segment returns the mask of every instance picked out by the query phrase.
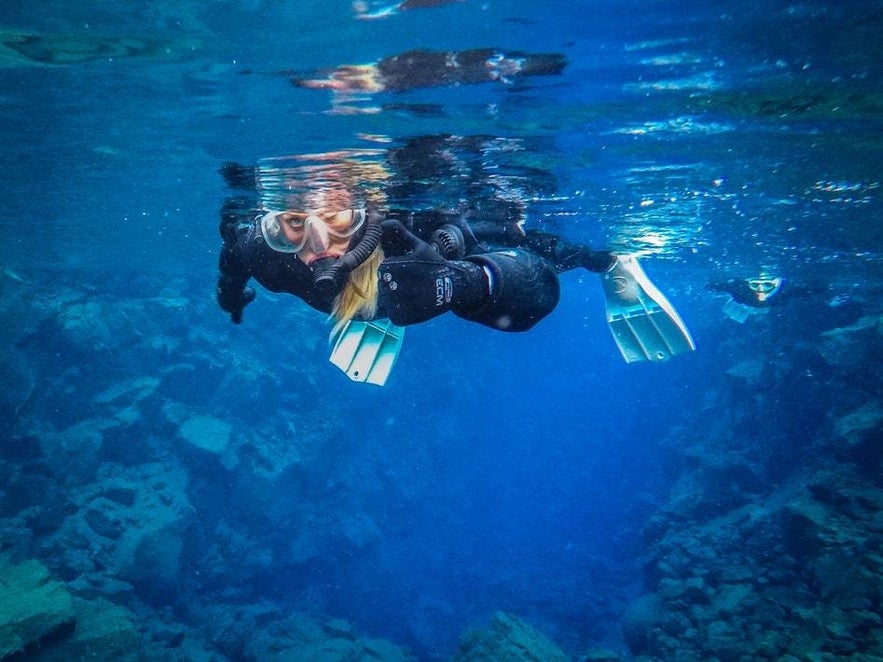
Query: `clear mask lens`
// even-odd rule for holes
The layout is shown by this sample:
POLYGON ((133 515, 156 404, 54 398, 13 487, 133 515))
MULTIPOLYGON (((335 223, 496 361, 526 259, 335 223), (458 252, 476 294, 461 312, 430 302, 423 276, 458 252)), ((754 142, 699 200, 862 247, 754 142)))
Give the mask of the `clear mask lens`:
POLYGON ((276 251, 288 253, 300 253, 306 249, 313 253, 325 252, 335 240, 349 240, 365 224, 366 212, 362 209, 323 214, 271 210, 262 216, 260 222, 261 230, 267 244, 276 251))
POLYGON ((759 301, 764 301, 776 293, 780 289, 782 282, 782 278, 757 278, 748 281, 748 286, 756 295, 759 301))

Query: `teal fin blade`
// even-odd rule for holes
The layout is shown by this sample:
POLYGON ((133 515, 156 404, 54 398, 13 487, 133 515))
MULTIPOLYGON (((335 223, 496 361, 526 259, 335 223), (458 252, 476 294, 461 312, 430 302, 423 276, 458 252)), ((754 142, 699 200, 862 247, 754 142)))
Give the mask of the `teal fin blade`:
POLYGON ((369 322, 359 321, 350 321, 337 336, 329 361, 339 368, 353 381, 369 383, 382 386, 386 381, 396 362, 402 344, 405 328, 394 325, 388 318, 369 322))
POLYGON ((672 305, 651 281, 633 256, 619 256, 617 263, 612 270, 602 275, 606 304, 607 321, 616 342, 625 361, 629 363, 644 361, 664 361, 676 355, 695 350, 695 344, 689 331, 672 305))
POLYGON ((742 324, 750 317, 755 315, 768 313, 768 309, 764 308, 754 308, 737 302, 733 299, 729 298, 724 307, 724 312, 729 318, 738 323, 742 324))

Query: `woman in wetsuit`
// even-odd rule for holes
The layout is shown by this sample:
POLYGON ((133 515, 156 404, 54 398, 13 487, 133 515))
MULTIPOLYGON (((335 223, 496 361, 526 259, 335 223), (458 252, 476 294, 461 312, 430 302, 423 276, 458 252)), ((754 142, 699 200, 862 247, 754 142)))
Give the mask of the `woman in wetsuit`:
POLYGON ((580 266, 599 273, 610 269, 617 259, 611 254, 569 244, 551 235, 534 232, 522 233, 519 224, 500 225, 490 220, 470 222, 460 214, 440 212, 408 212, 393 210, 384 214, 364 209, 262 210, 257 213, 245 210, 233 200, 228 201, 222 211, 220 231, 223 239, 217 294, 220 307, 231 315, 232 322, 241 323, 243 308, 255 298, 254 290, 246 286, 251 277, 270 291, 291 293, 318 310, 332 315, 337 329, 351 319, 387 318, 401 326, 422 322, 449 311, 465 319, 505 331, 525 331, 553 310, 559 300, 558 272, 580 266))

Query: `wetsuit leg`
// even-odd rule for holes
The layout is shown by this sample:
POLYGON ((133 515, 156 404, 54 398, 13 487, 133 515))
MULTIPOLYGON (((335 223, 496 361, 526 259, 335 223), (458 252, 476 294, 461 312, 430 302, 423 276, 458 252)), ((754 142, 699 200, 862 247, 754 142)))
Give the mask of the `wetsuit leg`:
POLYGON ((596 251, 586 246, 568 242, 554 235, 529 229, 525 234, 523 245, 547 259, 554 265, 555 270, 559 273, 581 267, 596 273, 602 273, 608 271, 615 263, 616 257, 608 251, 596 251))

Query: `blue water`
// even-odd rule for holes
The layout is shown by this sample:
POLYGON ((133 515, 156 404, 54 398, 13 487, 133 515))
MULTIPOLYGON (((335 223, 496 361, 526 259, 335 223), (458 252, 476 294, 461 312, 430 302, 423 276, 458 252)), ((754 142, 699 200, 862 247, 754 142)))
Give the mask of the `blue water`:
MULTIPOLYGON (((784 483, 801 468, 807 438, 817 438, 837 406, 880 389, 867 376, 846 382, 855 395, 838 393, 814 350, 822 333, 881 312, 883 209, 883 5, 880 2, 504 2, 466 0, 365 20, 345 1, 154 2, 140 8, 114 2, 6 2, 0 7, 0 127, 4 240, 0 244, 4 314, 3 476, 9 486, 50 455, 40 488, 3 491, 2 517, 34 532, 26 546, 4 540, 4 547, 41 559, 57 575, 77 587, 77 577, 116 576, 116 567, 88 567, 72 562, 62 524, 67 510, 43 503, 48 483, 57 502, 82 507, 113 465, 133 470, 156 461, 186 477, 187 523, 174 534, 183 546, 177 566, 155 582, 133 575, 116 600, 155 624, 159 615, 200 631, 207 642, 224 636, 213 631, 205 610, 269 606, 347 620, 367 636, 395 641, 424 659, 447 659, 467 630, 501 610, 521 616, 574 656, 594 647, 628 652, 621 630, 622 613, 646 589, 645 565, 653 553, 644 527, 667 500, 685 464, 683 448, 726 442, 752 448, 751 459, 765 480, 784 483), (643 264, 690 326, 698 351, 658 365, 625 365, 605 325, 603 297, 595 275, 573 272, 562 275, 562 302, 534 331, 517 335, 501 334, 450 316, 410 329, 395 373, 383 389, 350 383, 327 362, 325 319, 294 299, 262 292, 234 328, 213 302, 219 245, 218 209, 226 193, 218 168, 224 162, 367 149, 381 158, 423 136, 486 136, 514 149, 453 150, 456 165, 483 173, 483 196, 505 194, 527 204, 528 226, 644 257, 643 264), (484 48, 566 56, 562 74, 476 84, 343 96, 297 86, 289 78, 322 78, 340 64, 365 64, 416 48, 447 51, 484 48), (724 299, 704 289, 717 276, 784 275, 790 282, 821 284, 822 293, 738 325, 722 313, 724 299), (194 415, 216 418, 230 426, 236 457, 224 459, 181 440, 180 424, 194 415), (83 421, 100 431, 93 457, 71 457, 73 478, 47 447, 49 432, 63 432, 83 421), (764 361, 765 377, 746 386, 726 372, 747 360, 764 361), (64 511, 43 529, 20 513, 36 506, 64 511), (131 380, 156 379, 153 391, 100 395, 131 380), (40 452, 21 451, 40 438, 40 452)), ((396 204, 446 208, 469 200, 462 181, 444 174, 401 189, 396 204)), ((867 347, 867 365, 880 364, 880 343, 867 347)))

